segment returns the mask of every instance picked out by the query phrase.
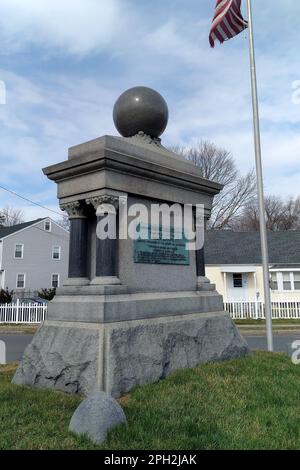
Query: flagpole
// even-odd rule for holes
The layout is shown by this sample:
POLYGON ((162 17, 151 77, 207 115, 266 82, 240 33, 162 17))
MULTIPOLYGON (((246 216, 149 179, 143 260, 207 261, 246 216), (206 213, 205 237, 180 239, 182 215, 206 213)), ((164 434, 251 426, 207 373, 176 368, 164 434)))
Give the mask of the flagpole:
POLYGON ((256 67, 255 58, 254 39, 253 24, 251 0, 247 0, 249 36, 250 55, 251 81, 252 94, 253 116, 256 166, 257 184, 259 209, 260 231, 261 245, 263 272, 265 308, 266 320, 267 338, 268 350, 273 352, 272 312, 270 290, 270 285, 269 262, 267 236, 265 209, 263 182, 263 178, 261 150, 260 128, 257 84, 256 67))

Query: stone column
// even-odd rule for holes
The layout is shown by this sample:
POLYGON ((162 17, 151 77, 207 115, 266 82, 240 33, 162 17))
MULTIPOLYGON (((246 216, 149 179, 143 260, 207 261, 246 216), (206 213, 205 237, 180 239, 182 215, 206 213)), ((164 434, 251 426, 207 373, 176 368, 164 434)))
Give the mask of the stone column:
POLYGON ((204 246, 201 250, 197 250, 196 253, 196 264, 197 276, 198 278, 205 277, 205 261, 204 246))
POLYGON ((109 237, 102 239, 99 238, 98 233, 96 233, 96 270, 95 277, 90 284, 103 285, 112 285, 121 284, 121 283, 118 277, 118 245, 117 222, 117 211, 119 203, 119 197, 114 195, 104 194, 106 195, 97 196, 86 200, 86 204, 92 204, 96 210, 97 222, 97 226, 105 218, 111 216, 111 225, 114 225, 115 236, 113 238, 109 237))
POLYGON ((209 279, 206 277, 205 262, 205 251, 204 247, 201 249, 196 251, 196 264, 197 282, 197 286, 198 290, 213 290, 215 289, 208 286, 211 286, 209 279))
POLYGON ((87 217, 84 212, 84 208, 78 200, 74 202, 66 203, 60 205, 61 210, 66 211, 69 217, 70 223, 69 261, 69 269, 68 278, 63 285, 72 286, 88 285, 89 283, 87 268, 88 264, 87 256, 88 228, 87 217))
MULTIPOLYGON (((206 277, 205 260, 205 244, 201 249, 196 251, 196 262, 197 284, 197 289, 201 291, 215 291, 215 285, 211 285, 210 280, 206 277)), ((202 208, 202 214, 200 211, 199 213, 202 218, 202 222, 200 219, 200 225, 202 225, 202 229, 206 230, 207 222, 207 216, 206 218, 202 208)), ((196 210, 195 215, 196 217, 197 212, 196 210)), ((204 244, 205 242, 205 236, 204 238, 204 244)), ((197 222, 194 223, 197 224, 197 222)))

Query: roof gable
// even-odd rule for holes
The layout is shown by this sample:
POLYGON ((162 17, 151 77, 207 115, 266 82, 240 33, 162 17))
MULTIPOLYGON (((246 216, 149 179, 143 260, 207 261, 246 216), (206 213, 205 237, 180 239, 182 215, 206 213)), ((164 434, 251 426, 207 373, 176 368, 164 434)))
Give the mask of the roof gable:
POLYGON ((47 219, 35 219, 37 220, 27 222, 20 224, 19 224, 13 226, 0 228, 0 239, 16 233, 37 223, 47 219))
MULTIPOLYGON (((259 232, 242 232, 220 231, 211 231, 206 233, 205 248, 205 254, 206 264, 224 265, 229 264, 235 265, 240 264, 262 264, 260 240, 260 236, 259 232)), ((268 232, 269 260, 271 264, 300 264, 300 231, 285 231, 283 232, 268 232)))

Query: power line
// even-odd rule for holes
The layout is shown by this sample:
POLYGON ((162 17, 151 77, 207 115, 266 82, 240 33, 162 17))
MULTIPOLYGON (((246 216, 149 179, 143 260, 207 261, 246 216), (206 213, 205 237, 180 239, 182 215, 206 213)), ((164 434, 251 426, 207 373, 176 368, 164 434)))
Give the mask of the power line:
POLYGON ((48 211, 56 214, 60 216, 61 217, 67 218, 67 216, 54 210, 42 205, 42 204, 36 202, 19 194, 14 191, 7 188, 1 185, 0 184, 0 189, 1 189, 23 200, 39 207, 48 211))

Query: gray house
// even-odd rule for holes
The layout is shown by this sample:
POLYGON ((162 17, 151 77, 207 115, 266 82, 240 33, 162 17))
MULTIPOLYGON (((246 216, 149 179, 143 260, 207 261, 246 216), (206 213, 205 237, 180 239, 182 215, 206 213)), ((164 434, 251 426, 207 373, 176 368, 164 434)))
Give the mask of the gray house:
POLYGON ((20 297, 29 292, 32 293, 42 288, 55 288, 61 286, 64 281, 67 277, 68 267, 69 232, 49 218, 44 218, 9 227, 0 228, 0 288, 12 290, 20 297))

